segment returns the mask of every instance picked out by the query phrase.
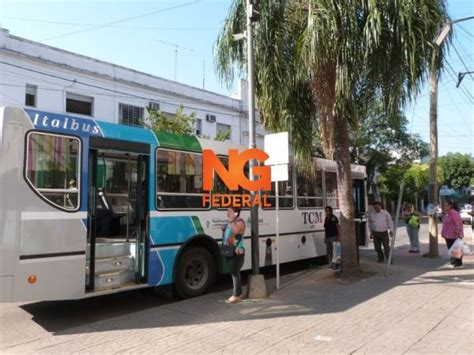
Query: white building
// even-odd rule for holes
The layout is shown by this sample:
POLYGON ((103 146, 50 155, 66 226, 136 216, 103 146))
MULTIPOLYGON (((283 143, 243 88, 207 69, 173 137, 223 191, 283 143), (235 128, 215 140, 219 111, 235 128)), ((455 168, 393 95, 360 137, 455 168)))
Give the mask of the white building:
MULTIPOLYGON (((240 83, 237 98, 233 98, 158 77, 121 66, 81 55, 11 35, 8 30, 0 28, 0 105, 11 105, 23 107, 33 107, 41 111, 85 117, 121 124, 142 125, 147 115, 146 108, 150 105, 169 115, 173 115, 181 104, 187 114, 196 112, 197 116, 195 128, 197 134, 214 138, 219 130, 226 131, 231 128, 231 141, 248 146, 248 129, 247 86, 245 80, 240 83)), ((264 131, 261 126, 257 125, 257 145, 262 147, 264 131)))

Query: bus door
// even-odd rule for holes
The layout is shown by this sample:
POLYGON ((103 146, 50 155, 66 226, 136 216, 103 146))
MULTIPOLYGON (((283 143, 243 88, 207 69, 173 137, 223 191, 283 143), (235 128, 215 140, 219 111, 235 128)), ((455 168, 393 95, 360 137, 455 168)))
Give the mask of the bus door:
POLYGON ((133 286, 137 284, 146 282, 146 250, 147 244, 148 184, 147 180, 149 165, 149 145, 99 138, 95 138, 91 140, 90 158, 88 240, 87 266, 86 273, 86 287, 88 291, 98 291, 133 286))

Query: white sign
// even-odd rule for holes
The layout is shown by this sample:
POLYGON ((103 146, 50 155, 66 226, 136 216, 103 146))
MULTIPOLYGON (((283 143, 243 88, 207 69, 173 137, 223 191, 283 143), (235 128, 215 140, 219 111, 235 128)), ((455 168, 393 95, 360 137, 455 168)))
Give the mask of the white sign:
POLYGON ((283 164, 281 165, 275 165, 271 166, 271 180, 272 182, 279 181, 287 181, 288 179, 288 164, 283 164))
POLYGON ((280 132, 282 133, 271 134, 265 135, 264 140, 264 150, 270 157, 265 161, 265 165, 273 165, 288 164, 289 162, 288 134, 288 132, 280 132))

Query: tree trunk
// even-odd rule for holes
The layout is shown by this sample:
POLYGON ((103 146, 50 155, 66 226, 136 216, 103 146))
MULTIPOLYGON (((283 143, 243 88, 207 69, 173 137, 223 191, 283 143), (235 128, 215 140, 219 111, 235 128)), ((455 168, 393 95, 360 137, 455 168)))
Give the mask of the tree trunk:
POLYGON ((340 214, 341 238, 342 253, 341 260, 341 267, 343 272, 352 271, 359 267, 358 254, 358 247, 356 238, 354 216, 354 205, 352 191, 352 181, 348 131, 348 124, 346 118, 341 115, 336 114, 334 117, 335 159, 337 164, 337 180, 340 214))
MULTIPOLYGON (((428 202, 432 204, 436 207, 438 203, 437 165, 438 149, 437 117, 438 82, 438 71, 436 67, 436 52, 435 50, 432 60, 430 74, 430 148, 429 183, 428 202)), ((429 257, 438 257, 438 225, 436 211, 433 215, 429 216, 429 257)))

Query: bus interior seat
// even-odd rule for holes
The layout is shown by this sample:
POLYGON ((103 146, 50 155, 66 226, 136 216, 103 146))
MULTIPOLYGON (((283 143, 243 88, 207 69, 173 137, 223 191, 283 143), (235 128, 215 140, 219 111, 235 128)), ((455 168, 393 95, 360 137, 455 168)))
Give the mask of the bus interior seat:
POLYGON ((114 213, 111 202, 107 198, 106 194, 103 188, 97 188, 97 193, 99 204, 96 211, 97 223, 97 228, 96 230, 97 236, 104 237, 109 237, 116 236, 120 234, 120 222, 121 216, 114 213))

